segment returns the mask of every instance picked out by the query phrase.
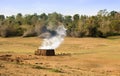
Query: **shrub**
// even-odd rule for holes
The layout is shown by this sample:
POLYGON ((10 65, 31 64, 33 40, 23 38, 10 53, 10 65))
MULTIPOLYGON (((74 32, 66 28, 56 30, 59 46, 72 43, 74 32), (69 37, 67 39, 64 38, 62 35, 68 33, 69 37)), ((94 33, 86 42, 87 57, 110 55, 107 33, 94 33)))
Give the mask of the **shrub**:
POLYGON ((27 37, 36 36, 37 35, 35 31, 35 29, 32 25, 31 27, 28 27, 25 31, 24 30, 23 37, 27 37))
POLYGON ((0 31, 0 36, 2 37, 6 37, 17 36, 21 36, 23 33, 23 29, 19 27, 7 26, 1 26, 0 31))

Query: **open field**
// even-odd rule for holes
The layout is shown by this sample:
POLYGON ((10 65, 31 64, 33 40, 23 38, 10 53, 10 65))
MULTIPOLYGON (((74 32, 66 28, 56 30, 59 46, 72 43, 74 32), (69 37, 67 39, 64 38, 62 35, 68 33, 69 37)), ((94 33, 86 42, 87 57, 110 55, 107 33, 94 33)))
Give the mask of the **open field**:
POLYGON ((45 56, 36 56, 34 55, 34 51, 41 45, 42 39, 36 38, 37 37, 23 38, 19 37, 7 38, 0 38, 0 76, 120 76, 120 36, 116 36, 118 37, 110 37, 105 39, 103 38, 65 38, 64 42, 60 45, 60 47, 56 49, 56 56, 49 56, 51 57, 45 56))

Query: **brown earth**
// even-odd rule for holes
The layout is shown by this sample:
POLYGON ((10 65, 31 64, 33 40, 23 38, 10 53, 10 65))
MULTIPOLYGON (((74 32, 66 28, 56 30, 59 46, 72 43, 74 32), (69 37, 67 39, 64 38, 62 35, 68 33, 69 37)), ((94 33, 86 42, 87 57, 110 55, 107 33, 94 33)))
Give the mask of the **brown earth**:
MULTIPOLYGON (((78 57, 79 54, 76 55, 72 54, 65 54, 53 56, 37 56, 29 54, 30 55, 24 54, 13 54, 7 53, 9 54, 0 54, 0 76, 119 76, 120 74, 120 61, 104 59, 100 58, 96 58, 96 57, 93 53, 92 57, 91 55, 88 55, 89 57, 83 59, 78 57), (110 63, 112 62, 117 62, 115 63, 110 63)), ((81 55, 80 57, 82 57, 81 55)))
POLYGON ((11 38, 7 39, 1 38, 0 41, 0 76, 120 76, 120 41, 119 37, 118 39, 110 38, 111 39, 94 38, 66 38, 64 42, 55 52, 56 52, 56 56, 40 56, 34 55, 34 51, 30 53, 21 51, 20 53, 20 50, 24 50, 25 48, 18 49, 19 51, 15 51, 14 48, 25 47, 31 47, 28 49, 38 47, 38 45, 34 47, 33 44, 34 46, 33 41, 37 41, 34 43, 39 44, 37 39, 35 38, 29 38, 25 39, 19 38, 11 38), (8 48, 9 49, 14 51, 9 51, 7 52, 8 48), (12 42, 15 41, 16 39, 16 42, 12 42))

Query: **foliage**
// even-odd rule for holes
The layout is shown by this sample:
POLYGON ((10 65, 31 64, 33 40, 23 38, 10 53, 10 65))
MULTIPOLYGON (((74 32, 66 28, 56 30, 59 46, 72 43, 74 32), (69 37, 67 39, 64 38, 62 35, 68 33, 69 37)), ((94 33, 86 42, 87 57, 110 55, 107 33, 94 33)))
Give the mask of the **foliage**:
POLYGON ((4 15, 0 15, 0 36, 4 37, 17 36, 29 37, 30 36, 38 36, 46 30, 44 29, 48 29, 52 31, 56 29, 56 27, 62 23, 63 24, 64 24, 67 29, 67 36, 76 37, 87 37, 85 36, 94 37, 104 37, 116 35, 120 35, 120 12, 114 11, 108 12, 105 8, 104 10, 100 10, 97 15, 93 16, 82 15, 76 14, 72 16, 68 15, 64 16, 61 14, 55 12, 47 14, 43 13, 39 15, 35 13, 36 14, 29 15, 31 14, 23 15, 20 13, 19 12, 16 16, 14 15, 5 17, 4 15))

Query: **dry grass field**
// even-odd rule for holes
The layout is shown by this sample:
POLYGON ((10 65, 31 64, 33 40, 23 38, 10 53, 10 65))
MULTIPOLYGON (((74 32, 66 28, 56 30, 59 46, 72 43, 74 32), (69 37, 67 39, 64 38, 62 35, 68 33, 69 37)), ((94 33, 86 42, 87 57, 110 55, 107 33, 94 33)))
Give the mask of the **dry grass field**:
POLYGON ((59 48, 55 49, 56 56, 36 56, 34 55, 34 51, 41 45, 42 39, 40 39, 36 37, 23 38, 19 37, 5 38, 0 38, 0 76, 120 76, 120 36, 115 36, 117 37, 101 38, 65 38, 64 42, 61 44, 59 48))

